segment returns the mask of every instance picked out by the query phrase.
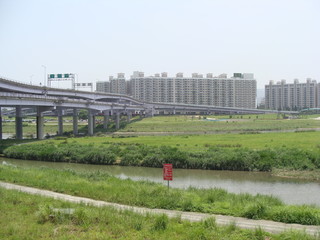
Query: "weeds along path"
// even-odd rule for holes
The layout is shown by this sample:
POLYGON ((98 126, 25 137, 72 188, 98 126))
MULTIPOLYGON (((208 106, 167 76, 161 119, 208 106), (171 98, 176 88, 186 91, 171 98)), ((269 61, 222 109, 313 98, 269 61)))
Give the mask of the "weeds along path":
POLYGON ((27 193, 31 194, 40 195, 66 201, 99 207, 106 206, 112 207, 119 210, 127 210, 142 214, 148 214, 146 213, 157 214, 165 214, 169 217, 173 218, 174 217, 181 216, 181 219, 193 222, 200 221, 210 217, 215 217, 217 225, 228 225, 233 224, 240 228, 249 229, 255 229, 260 228, 267 232, 274 233, 279 233, 284 231, 295 230, 305 231, 307 233, 314 236, 319 236, 320 232, 320 226, 310 226, 295 224, 287 224, 278 222, 262 220, 254 220, 238 217, 198 213, 159 209, 151 209, 147 208, 130 206, 102 201, 81 197, 73 196, 65 194, 58 193, 51 191, 28 187, 2 182, 0 182, 0 187, 7 189, 16 190, 27 193))

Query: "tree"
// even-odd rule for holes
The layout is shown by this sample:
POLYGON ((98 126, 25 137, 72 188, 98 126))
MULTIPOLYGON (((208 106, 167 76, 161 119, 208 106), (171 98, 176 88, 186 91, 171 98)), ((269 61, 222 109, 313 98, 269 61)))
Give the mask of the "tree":
POLYGON ((87 120, 88 118, 88 111, 83 109, 79 111, 78 116, 80 120, 87 120))

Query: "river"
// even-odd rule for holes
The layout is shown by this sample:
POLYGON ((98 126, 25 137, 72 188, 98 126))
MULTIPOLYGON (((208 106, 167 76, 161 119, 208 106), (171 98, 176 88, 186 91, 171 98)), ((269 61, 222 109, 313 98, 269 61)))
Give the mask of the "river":
MULTIPOLYGON (((303 180, 274 177, 270 173, 252 172, 228 171, 198 170, 174 169, 173 176, 173 181, 170 182, 170 187, 179 188, 187 188, 191 186, 198 188, 221 188, 234 193, 243 193, 272 195, 279 198, 288 204, 312 204, 320 206, 320 183, 303 180)), ((9 159, 7 158, 0 158, 0 163, 4 162, 19 166, 34 166, 39 167, 41 166, 60 169, 72 169, 80 171, 103 171, 123 179, 128 178, 135 180, 147 180, 161 183, 167 185, 167 182, 162 180, 162 169, 158 168, 131 167, 98 165, 92 165, 68 163, 59 163, 9 159)))

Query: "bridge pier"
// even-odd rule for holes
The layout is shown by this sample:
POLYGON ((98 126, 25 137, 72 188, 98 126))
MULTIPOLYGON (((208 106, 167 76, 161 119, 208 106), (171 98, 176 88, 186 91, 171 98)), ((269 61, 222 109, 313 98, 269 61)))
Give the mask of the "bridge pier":
POLYGON ((107 110, 103 112, 104 116, 103 124, 103 128, 106 129, 108 128, 109 120, 109 110, 108 112, 107 110))
POLYGON ((59 136, 63 135, 63 112, 61 107, 58 107, 57 111, 58 109, 58 135, 61 135, 59 136))
POLYGON ((129 111, 127 113, 127 122, 129 123, 132 117, 132 113, 133 112, 129 111))
POLYGON ((97 115, 93 114, 92 119, 93 129, 97 128, 96 127, 96 116, 97 115))
POLYGON ((37 107, 36 125, 37 131, 37 139, 41 140, 42 138, 43 140, 44 134, 43 129, 44 125, 43 110, 41 107, 37 107))
POLYGON ((22 116, 22 110, 21 106, 16 106, 16 116, 15 120, 16 126, 15 125, 16 129, 16 139, 21 139, 19 140, 23 139, 23 133, 22 116))
POLYGON ((2 140, 2 115, 1 106, 0 109, 0 140, 2 140))
POLYGON ((74 108, 73 111, 73 133, 74 135, 78 135, 78 113, 76 108, 74 108))
POLYGON ((94 132, 93 129, 94 129, 93 126, 93 114, 92 110, 88 109, 88 135, 91 136, 92 136, 94 132))
POLYGON ((116 113, 116 129, 117 131, 120 127, 120 113, 118 110, 116 113))

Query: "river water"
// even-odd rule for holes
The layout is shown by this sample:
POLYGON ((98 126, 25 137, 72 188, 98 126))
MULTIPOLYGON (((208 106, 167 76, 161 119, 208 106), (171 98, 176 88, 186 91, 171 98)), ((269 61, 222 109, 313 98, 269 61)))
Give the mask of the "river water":
MULTIPOLYGON (((234 193, 243 193, 272 195, 281 199, 288 204, 312 204, 320 206, 320 182, 314 182, 303 180, 274 177, 270 173, 252 172, 226 171, 195 170, 173 169, 173 181, 170 182, 170 187, 179 188, 187 188, 191 186, 198 188, 213 188, 218 187, 234 193)), ((167 182, 162 180, 162 169, 158 168, 131 167, 117 166, 95 165, 45 162, 22 160, 17 160, 5 158, 0 158, 0 163, 6 163, 21 166, 34 166, 39 167, 41 166, 60 169, 72 169, 80 171, 103 171, 123 179, 128 178, 135 180, 147 180, 160 183, 167 185, 167 182)))

